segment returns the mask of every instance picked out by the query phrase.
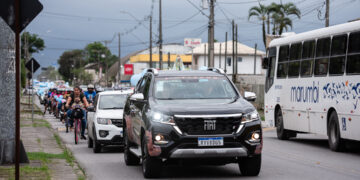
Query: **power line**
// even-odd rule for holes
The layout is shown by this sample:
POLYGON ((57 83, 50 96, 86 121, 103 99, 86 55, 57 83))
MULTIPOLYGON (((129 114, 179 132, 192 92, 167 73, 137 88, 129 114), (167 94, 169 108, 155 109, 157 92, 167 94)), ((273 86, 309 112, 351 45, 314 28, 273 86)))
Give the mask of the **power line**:
POLYGON ((206 14, 192 2, 189 0, 186 1, 188 2, 194 7, 202 14, 208 18, 210 17, 206 14))
POLYGON ((169 29, 177 26, 183 24, 188 21, 197 16, 200 12, 196 12, 196 13, 192 15, 184 20, 174 25, 168 26, 163 29, 169 29))
MULTIPOLYGON (((260 2, 257 0, 253 0, 255 1, 251 1, 239 2, 223 2, 221 1, 216 3, 223 4, 227 4, 231 5, 238 4, 247 4, 256 3, 260 2)), ((259 0, 262 1, 267 1, 265 0, 259 0)))

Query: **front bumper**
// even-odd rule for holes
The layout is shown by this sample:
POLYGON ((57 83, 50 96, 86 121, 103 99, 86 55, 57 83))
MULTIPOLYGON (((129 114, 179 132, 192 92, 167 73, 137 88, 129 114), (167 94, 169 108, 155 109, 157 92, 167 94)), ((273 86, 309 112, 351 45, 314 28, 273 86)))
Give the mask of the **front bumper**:
POLYGON ((202 158, 228 158, 249 157, 261 154, 262 146, 262 135, 261 122, 259 121, 252 122, 246 123, 238 133, 229 134, 209 135, 192 135, 180 134, 173 126, 156 123, 151 127, 152 141, 151 145, 154 147, 150 149, 153 149, 157 151, 154 156, 161 158, 170 159, 182 159, 193 158, 197 159, 202 158), (198 147, 198 137, 223 137, 224 144, 223 146, 207 147, 198 147), (167 144, 156 144, 154 137, 158 134, 163 135, 168 142, 167 144), (260 141, 254 142, 249 141, 253 132, 256 132, 260 134, 260 141))
POLYGON ((238 147, 240 148, 211 148, 203 149, 205 148, 199 149, 177 149, 171 153, 170 158, 208 158, 227 157, 246 157, 248 154, 246 149, 244 148, 238 147))
POLYGON ((116 145, 119 144, 123 144, 123 129, 122 127, 118 127, 114 125, 106 125, 96 124, 95 130, 96 128, 96 139, 99 143, 104 144, 112 144, 116 145), (106 136, 104 137, 103 135, 103 138, 100 134, 101 131, 106 132, 106 136))

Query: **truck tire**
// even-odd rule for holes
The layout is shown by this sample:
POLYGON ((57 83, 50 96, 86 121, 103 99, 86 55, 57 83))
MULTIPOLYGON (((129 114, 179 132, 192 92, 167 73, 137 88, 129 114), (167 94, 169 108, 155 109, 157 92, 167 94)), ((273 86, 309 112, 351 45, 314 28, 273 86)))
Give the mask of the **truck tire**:
POLYGON ((257 156, 242 158, 238 161, 240 171, 243 176, 256 176, 260 173, 261 165, 261 155, 257 155, 257 156))
POLYGON ((345 140, 341 138, 339 124, 337 113, 334 110, 330 115, 329 119, 328 128, 328 140, 329 146, 332 151, 340 152, 345 150, 345 140))
POLYGON ((157 178, 161 176, 162 168, 163 164, 161 159, 155 158, 152 157, 148 155, 147 145, 146 141, 146 137, 144 136, 142 139, 142 166, 143 174, 144 178, 157 178))
POLYGON ((131 144, 128 139, 126 130, 125 130, 126 128, 124 127, 124 132, 123 130, 124 138, 124 157, 125 163, 127 166, 131 166, 138 165, 140 162, 140 158, 135 155, 134 154, 130 152, 130 148, 131 144))

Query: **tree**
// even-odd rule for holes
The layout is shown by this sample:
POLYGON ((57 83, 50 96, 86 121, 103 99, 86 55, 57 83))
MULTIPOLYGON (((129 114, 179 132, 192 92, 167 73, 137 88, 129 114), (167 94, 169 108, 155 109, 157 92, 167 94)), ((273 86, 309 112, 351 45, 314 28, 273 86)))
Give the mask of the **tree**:
POLYGON ((106 57, 110 57, 111 53, 109 49, 106 47, 100 42, 94 42, 89 44, 85 47, 86 59, 88 63, 97 63, 104 64, 106 57), (105 55, 105 58, 100 57, 103 55, 105 55))
POLYGON ((39 35, 35 34, 31 34, 28 32, 23 32, 21 36, 21 58, 25 59, 25 48, 28 47, 29 57, 34 53, 37 53, 43 50, 44 50, 45 46, 44 40, 37 36, 39 35), (25 45, 25 37, 27 40, 27 45, 25 45))
POLYGON ((266 37, 265 26, 265 22, 267 18, 268 11, 267 7, 261 4, 258 5, 260 6, 255 6, 251 8, 250 8, 248 17, 248 21, 252 16, 254 16, 258 18, 258 20, 262 21, 262 33, 264 46, 266 47, 266 37))
POLYGON ((292 21, 290 18, 290 16, 295 16, 300 19, 301 17, 301 13, 299 9, 292 3, 280 4, 273 3, 267 8, 270 8, 272 13, 271 17, 273 21, 273 35, 278 34, 276 35, 281 35, 283 32, 285 28, 286 32, 288 29, 288 27, 292 28, 292 21))
POLYGON ((62 75, 64 80, 66 81, 70 81, 70 83, 73 79, 74 75, 72 72, 73 69, 77 69, 82 67, 84 66, 86 62, 84 58, 84 51, 82 50, 76 49, 78 50, 66 51, 60 56, 60 57, 58 61, 59 67, 58 72, 62 75))

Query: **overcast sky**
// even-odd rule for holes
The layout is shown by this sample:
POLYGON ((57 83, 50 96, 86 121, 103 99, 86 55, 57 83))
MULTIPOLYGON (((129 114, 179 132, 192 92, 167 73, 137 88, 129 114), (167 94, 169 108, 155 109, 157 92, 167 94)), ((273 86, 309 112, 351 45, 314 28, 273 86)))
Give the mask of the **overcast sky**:
MULTIPOLYGON (((44 0, 40 0, 44 7, 43 11, 39 15, 25 30, 35 33, 45 40, 46 49, 40 53, 33 55, 43 67, 56 64, 60 56, 64 51, 74 49, 82 49, 89 43, 95 41, 113 40, 108 46, 111 50, 113 54, 118 54, 118 37, 113 39, 114 35, 118 33, 122 33, 121 40, 122 47, 120 52, 122 57, 134 51, 147 48, 149 40, 149 21, 144 22, 151 13, 152 4, 154 5, 153 12, 153 37, 156 41, 158 33, 159 5, 159 0, 44 0), (135 18, 144 23, 139 26, 135 18)), ((208 20, 206 16, 200 13, 201 4, 202 0, 162 0, 163 12, 163 35, 164 43, 183 43, 184 38, 201 38, 203 42, 207 42, 207 28, 208 20), (190 3, 188 1, 192 2, 194 6, 190 3)), ((261 23, 256 18, 252 18, 248 21, 248 10, 253 6, 259 5, 257 0, 217 0, 215 11, 215 39, 221 41, 225 41, 225 31, 231 33, 231 27, 230 20, 234 18, 239 27, 239 40, 240 42, 253 47, 256 42, 261 49, 264 50, 261 33, 261 23)), ((302 13, 301 19, 294 18, 294 22, 292 31, 298 33, 324 27, 325 21, 318 18, 318 13, 323 18, 325 10, 324 0, 282 0, 283 3, 292 2, 296 4, 302 13)), ((340 24, 360 17, 360 0, 330 0, 330 25, 340 24)), ((261 3, 267 5, 273 2, 280 3, 280 0, 262 0, 261 3)), ((202 10, 205 14, 209 14, 209 10, 202 10)))

